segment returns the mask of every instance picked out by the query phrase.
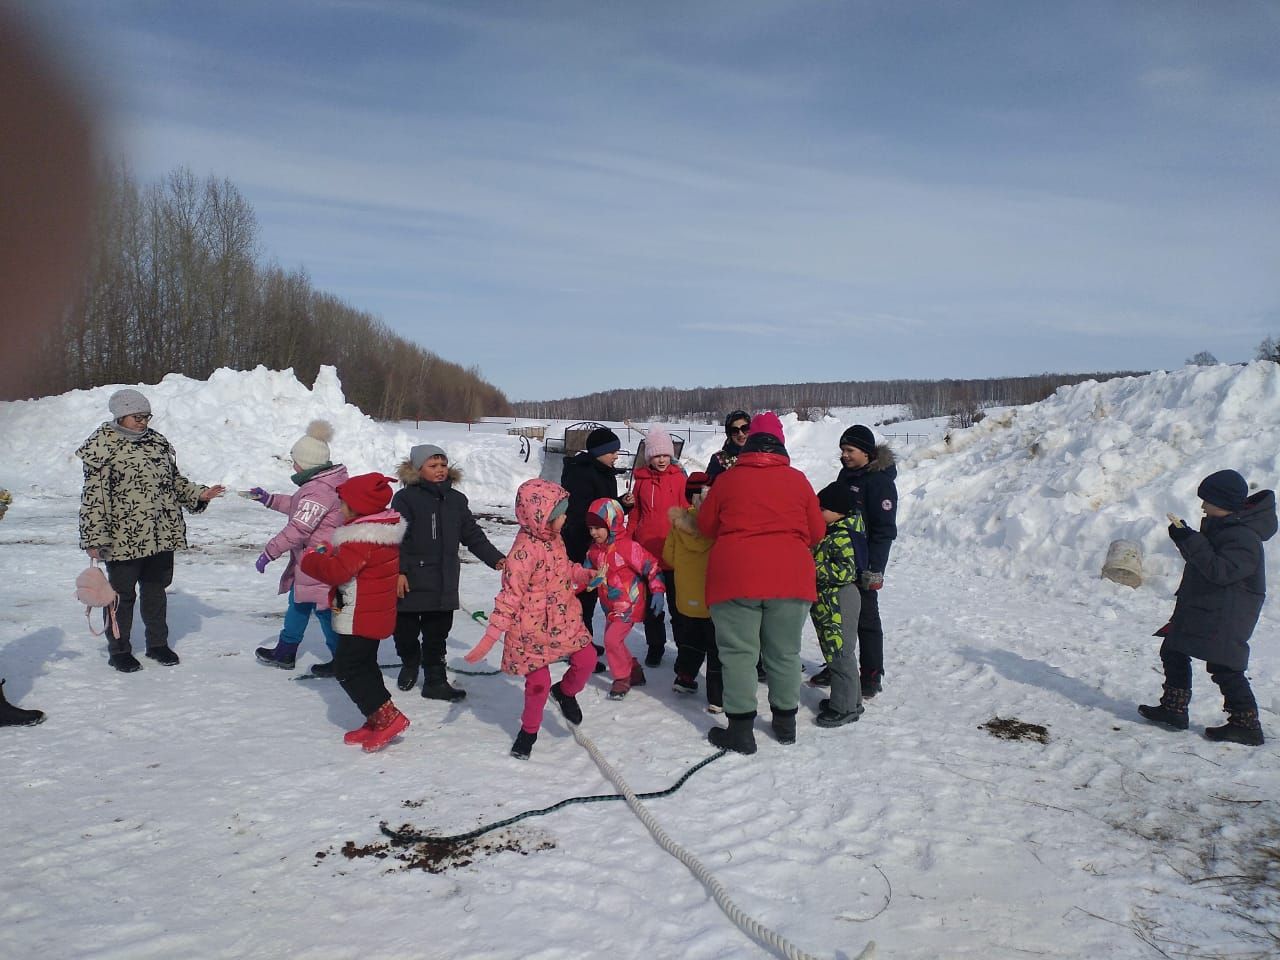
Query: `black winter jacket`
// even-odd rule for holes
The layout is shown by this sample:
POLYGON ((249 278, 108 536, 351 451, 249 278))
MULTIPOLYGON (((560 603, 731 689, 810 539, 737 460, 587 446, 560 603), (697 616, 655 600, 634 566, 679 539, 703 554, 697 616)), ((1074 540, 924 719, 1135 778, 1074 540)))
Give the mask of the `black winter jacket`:
POLYGON ((452 487, 462 476, 456 468, 450 468, 448 478, 443 483, 426 483, 406 460, 397 472, 404 487, 394 495, 391 507, 402 515, 409 526, 400 547, 400 572, 408 578, 409 593, 396 604, 399 612, 415 612, 455 610, 459 608, 460 544, 492 569, 504 555, 492 545, 472 515, 466 496, 452 487))
POLYGON ((897 535, 896 516, 898 501, 896 482, 897 471, 894 454, 886 444, 876 447, 876 456, 865 466, 858 468, 842 468, 836 480, 849 488, 864 519, 869 552, 869 570, 883 574, 887 566, 891 546, 897 535))
POLYGON ((1277 532, 1275 495, 1268 489, 1251 495, 1243 509, 1224 518, 1206 518, 1198 531, 1175 544, 1186 561, 1172 618, 1164 635, 1171 648, 1207 662, 1242 671, 1248 667, 1249 652, 1248 641, 1256 625, 1265 596, 1265 561, 1262 544, 1277 532))
POLYGON ((608 466, 586 452, 582 451, 563 461, 561 484, 568 492, 569 498, 565 524, 562 535, 570 561, 577 563, 584 562, 591 541, 585 520, 587 510, 591 502, 602 497, 618 499, 617 478, 620 473, 624 472, 608 466))

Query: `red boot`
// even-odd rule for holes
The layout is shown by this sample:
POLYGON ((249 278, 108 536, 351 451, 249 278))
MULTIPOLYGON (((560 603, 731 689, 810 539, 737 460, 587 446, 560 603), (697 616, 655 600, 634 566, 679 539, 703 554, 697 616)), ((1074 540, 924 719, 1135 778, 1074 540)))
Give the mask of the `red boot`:
POLYGON ((367 719, 364 725, 357 729, 347 732, 344 737, 344 743, 351 745, 358 745, 364 743, 368 736, 373 733, 373 728, 371 720, 367 719))
POLYGON ((394 738, 404 732, 410 724, 409 719, 397 709, 392 701, 388 700, 367 719, 372 729, 363 741, 363 749, 367 752, 377 752, 394 738))

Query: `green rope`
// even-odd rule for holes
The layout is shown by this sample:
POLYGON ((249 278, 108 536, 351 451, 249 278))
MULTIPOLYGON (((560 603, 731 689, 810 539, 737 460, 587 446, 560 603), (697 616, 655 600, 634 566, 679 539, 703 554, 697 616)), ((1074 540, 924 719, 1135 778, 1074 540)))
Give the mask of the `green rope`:
MULTIPOLYGON (((483 826, 462 834, 447 836, 441 836, 413 831, 390 829, 385 821, 379 824, 381 832, 397 845, 408 845, 420 843, 444 844, 459 844, 531 817, 549 814, 574 804, 622 800, 626 798, 621 794, 598 795, 571 797, 545 808, 525 812, 498 822, 483 826)), ((689 769, 670 787, 661 791, 636 794, 639 799, 656 799, 672 795, 695 773, 710 763, 724 756, 726 751, 722 749, 699 762, 689 769)))

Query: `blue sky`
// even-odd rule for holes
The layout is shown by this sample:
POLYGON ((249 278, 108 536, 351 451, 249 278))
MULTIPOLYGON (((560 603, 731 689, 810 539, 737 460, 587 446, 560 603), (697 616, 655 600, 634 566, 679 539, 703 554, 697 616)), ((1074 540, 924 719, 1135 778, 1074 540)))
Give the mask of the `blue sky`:
POLYGON ((206 2, 32 0, 26 5, 95 91, 111 146, 146 181, 179 167, 232 179, 256 209, 264 253, 448 359, 479 368, 514 399, 552 398, 609 387, 995 375, 1176 366, 1203 348, 1226 360, 1247 359, 1263 336, 1280 334, 1280 5, 1267 2, 759 2, 752 0, 593 2, 433 2, 429 0, 206 2))

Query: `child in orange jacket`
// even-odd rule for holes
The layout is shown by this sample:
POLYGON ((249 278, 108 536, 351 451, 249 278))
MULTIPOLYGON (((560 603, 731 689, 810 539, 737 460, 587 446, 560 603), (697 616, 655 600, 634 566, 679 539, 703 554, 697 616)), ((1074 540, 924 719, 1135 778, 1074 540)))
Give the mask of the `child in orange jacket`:
POLYGON ((334 630, 339 636, 334 661, 334 676, 367 720, 363 726, 344 735, 345 743, 362 745, 365 752, 377 751, 409 727, 409 720, 394 706, 377 665, 378 642, 394 633, 397 606, 396 585, 399 569, 399 547, 407 526, 399 513, 386 509, 392 497, 391 478, 374 473, 353 477, 336 488, 347 524, 334 530, 331 544, 306 551, 299 561, 304 573, 331 586, 330 605, 334 630))

